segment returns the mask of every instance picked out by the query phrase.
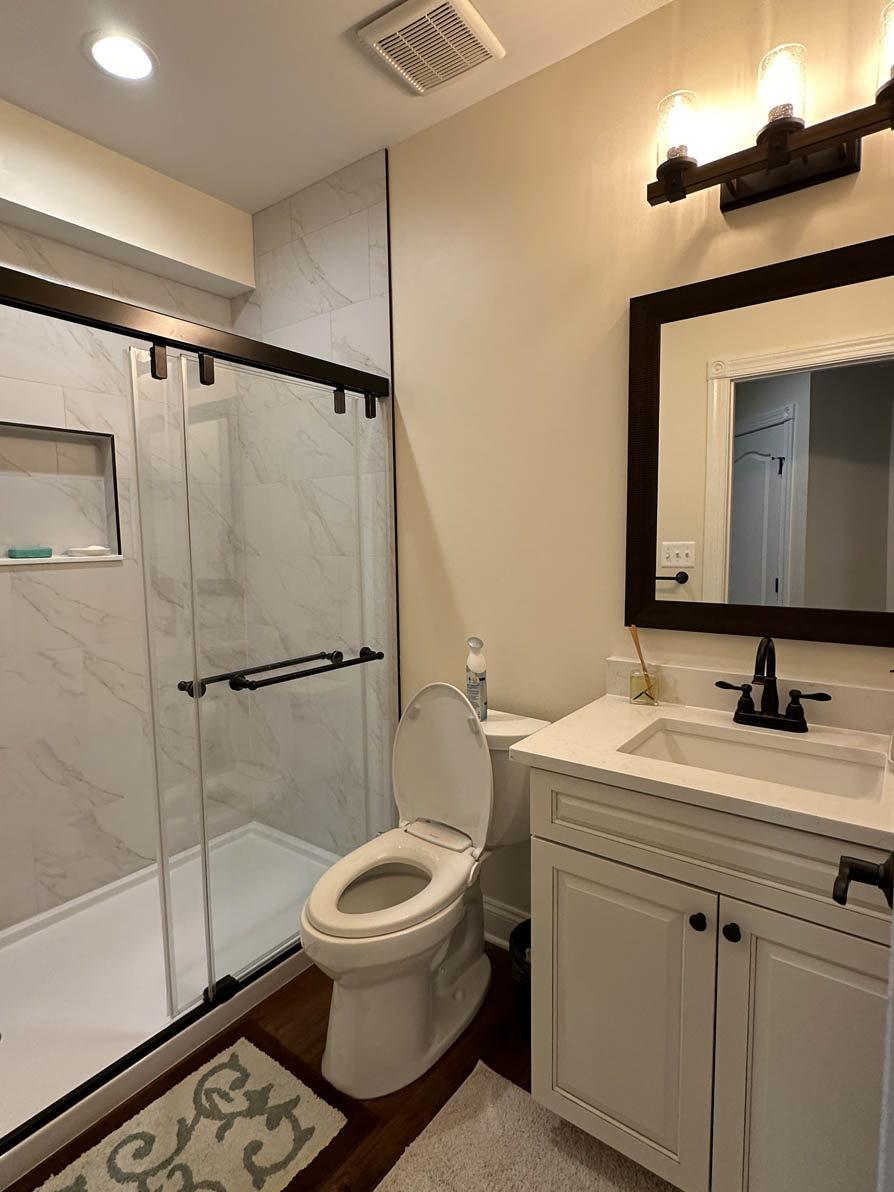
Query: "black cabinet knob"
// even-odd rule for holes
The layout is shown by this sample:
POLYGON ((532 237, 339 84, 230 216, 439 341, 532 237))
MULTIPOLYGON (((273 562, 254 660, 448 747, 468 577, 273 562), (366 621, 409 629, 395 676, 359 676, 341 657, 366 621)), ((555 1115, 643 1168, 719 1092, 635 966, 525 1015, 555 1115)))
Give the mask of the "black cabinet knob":
POLYGON ((690 925, 696 932, 704 932, 707 928, 707 917, 701 912, 690 915, 689 920, 690 925))
POLYGON ((723 926, 722 933, 725 939, 733 943, 738 943, 742 937, 742 933, 738 924, 734 923, 730 923, 723 926))

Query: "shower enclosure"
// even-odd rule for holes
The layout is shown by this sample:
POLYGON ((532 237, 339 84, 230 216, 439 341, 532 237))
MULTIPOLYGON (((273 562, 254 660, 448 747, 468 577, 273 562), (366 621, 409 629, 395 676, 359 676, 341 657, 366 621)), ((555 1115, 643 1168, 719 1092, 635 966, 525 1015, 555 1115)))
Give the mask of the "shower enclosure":
POLYGON ((158 316, 92 298, 103 318, 82 322, 0 304, 0 1065, 0 1133, 9 1145, 55 1102, 195 1008, 214 1004, 261 966, 297 947, 301 905, 319 875, 338 857, 393 824, 389 756, 396 708, 391 427, 386 380, 195 327, 195 351, 182 323, 162 341, 144 332, 158 316), (8 550, 52 546, 51 559, 11 559, 8 550), (91 556, 64 553, 95 545, 110 552, 91 556))

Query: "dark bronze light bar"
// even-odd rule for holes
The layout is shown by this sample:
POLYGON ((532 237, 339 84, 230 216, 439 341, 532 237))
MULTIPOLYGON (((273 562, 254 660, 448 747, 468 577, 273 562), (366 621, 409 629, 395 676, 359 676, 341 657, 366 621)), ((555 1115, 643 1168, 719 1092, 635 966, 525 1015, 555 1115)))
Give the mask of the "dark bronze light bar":
POLYGON ((861 137, 894 127, 894 85, 888 84, 874 104, 811 126, 797 129, 787 127, 772 131, 755 146, 702 165, 682 162, 676 170, 672 159, 662 164, 660 176, 647 187, 647 198, 651 206, 680 200, 697 191, 721 185, 721 210, 730 210, 859 171, 861 162, 861 137))
POLYGON ((764 56, 759 68, 758 93, 767 122, 758 135, 756 145, 701 165, 697 159, 699 100, 695 91, 676 91, 664 97, 658 107, 658 166, 656 180, 646 187, 649 205, 678 201, 692 193, 717 186, 721 187, 720 207, 725 212, 860 171, 862 138, 894 127, 894 3, 888 3, 882 14, 878 86, 875 103, 805 128, 806 48, 798 43, 781 44, 764 56))

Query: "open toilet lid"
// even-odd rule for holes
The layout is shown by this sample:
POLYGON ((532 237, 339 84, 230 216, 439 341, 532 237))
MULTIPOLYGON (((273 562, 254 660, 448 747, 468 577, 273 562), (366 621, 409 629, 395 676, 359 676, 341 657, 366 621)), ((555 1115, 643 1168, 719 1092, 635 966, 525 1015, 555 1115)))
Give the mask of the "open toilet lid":
POLYGON ((433 683, 420 690, 409 703, 398 725, 393 750, 393 776, 395 796, 402 823, 421 819, 437 821, 465 833, 479 850, 485 846, 491 819, 493 792, 493 775, 487 739, 474 708, 462 692, 447 683, 433 683))

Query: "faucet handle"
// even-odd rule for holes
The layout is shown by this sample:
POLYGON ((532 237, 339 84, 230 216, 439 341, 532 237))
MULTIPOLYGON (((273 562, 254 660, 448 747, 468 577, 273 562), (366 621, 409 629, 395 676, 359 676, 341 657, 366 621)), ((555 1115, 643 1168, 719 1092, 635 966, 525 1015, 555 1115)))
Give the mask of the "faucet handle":
POLYGON ((790 689, 790 700, 785 713, 785 719, 792 722, 797 726, 794 731, 807 732, 807 724, 801 700, 813 700, 819 702, 829 702, 833 697, 829 694, 824 692, 808 693, 803 693, 798 689, 790 689))
POLYGON ((752 684, 746 683, 738 685, 723 680, 719 680, 715 682, 715 687, 725 690, 741 691, 741 694, 737 706, 737 711, 742 712, 753 713, 755 709, 751 694, 752 690, 752 684))

